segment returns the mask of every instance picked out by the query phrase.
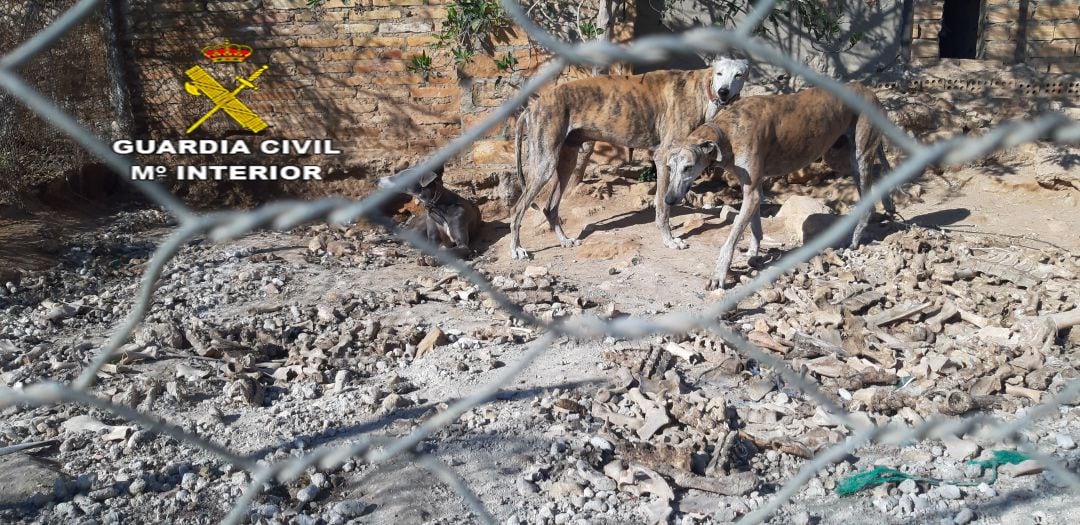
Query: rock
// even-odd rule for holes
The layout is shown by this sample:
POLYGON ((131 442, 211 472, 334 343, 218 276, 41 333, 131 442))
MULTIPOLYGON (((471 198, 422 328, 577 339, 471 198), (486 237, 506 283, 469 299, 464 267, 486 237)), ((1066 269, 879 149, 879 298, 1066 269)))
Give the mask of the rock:
POLYGON ((546 491, 550 497, 558 499, 579 496, 583 495, 583 486, 577 482, 571 479, 562 479, 549 483, 546 487, 546 491))
POLYGON ((309 251, 314 253, 326 248, 326 244, 325 235, 321 234, 314 237, 309 241, 308 248, 309 251))
POLYGON ((518 478, 517 483, 517 490, 522 496, 526 496, 539 493, 539 488, 534 482, 524 478, 518 478))
POLYGON ((607 440, 601 437, 597 436, 592 436, 589 440, 589 444, 598 450, 607 451, 613 450, 613 445, 607 440))
POLYGON ((136 496, 146 491, 147 486, 147 482, 142 478, 138 478, 131 482, 128 488, 128 492, 133 496, 136 496))
POLYGON ((325 249, 327 253, 334 257, 340 257, 352 251, 350 245, 341 241, 331 241, 326 243, 325 249))
POLYGON ((1045 469, 1040 463, 1035 460, 1026 460, 1020 463, 1003 465, 998 469, 1002 473, 1012 477, 1017 477, 1041 473, 1045 469))
POLYGON ((274 504, 263 504, 256 507, 256 512, 260 515, 267 518, 274 518, 280 512, 280 508, 274 504))
POLYGON ((973 458, 979 453, 980 447, 973 441, 962 439, 952 435, 941 438, 946 447, 949 456, 957 460, 965 460, 973 458))
POLYGON ((1007 328, 992 326, 988 326, 980 329, 975 333, 976 337, 986 342, 991 344, 1008 345, 1013 332, 1007 328))
POLYGON ((918 485, 914 480, 910 479, 906 479, 898 485, 898 489, 905 494, 913 494, 918 492, 918 485))
POLYGON ((410 403, 408 399, 396 393, 391 393, 384 398, 381 403, 382 410, 389 412, 396 408, 407 407, 410 403))
POLYGON ((416 357, 419 358, 431 351, 437 346, 445 345, 448 341, 448 340, 442 330, 437 327, 433 327, 418 344, 417 347, 416 357))
POLYGON ((535 278, 544 276, 548 275, 549 271, 547 267, 533 266, 527 266, 523 273, 524 277, 531 278, 535 278))
POLYGON ((813 519, 810 514, 806 511, 800 511, 795 514, 791 517, 791 521, 792 525, 809 525, 813 523, 813 519))
POLYGON ((299 514, 293 518, 292 525, 317 525, 321 521, 316 517, 305 514, 299 514))
POLYGON ((70 418, 61 424, 61 428, 66 432, 72 433, 85 431, 97 433, 104 429, 109 427, 100 421, 88 415, 81 415, 70 418))
POLYGON ((1055 440, 1058 447, 1065 450, 1071 450, 1077 447, 1075 440, 1071 436, 1064 434, 1058 434, 1055 436, 1055 440))
POLYGON ((56 505, 53 510, 54 514, 62 518, 73 519, 78 515, 78 511, 73 502, 63 502, 56 505))
POLYGON ((776 382, 772 380, 763 378, 751 379, 744 389, 745 395, 752 401, 759 401, 762 399, 776 387, 776 382))
POLYGON ((960 499, 962 496, 960 488, 955 485, 941 485, 935 491, 938 496, 944 499, 951 500, 960 499))
POLYGON ((369 505, 357 499, 350 499, 341 501, 333 505, 331 512, 343 518, 348 519, 358 517, 366 513, 369 507, 369 505))
POLYGON ((685 495, 681 497, 678 503, 677 509, 680 513, 687 514, 697 514, 705 516, 712 514, 715 510, 726 507, 726 503, 723 497, 707 493, 697 492, 699 493, 685 495))
POLYGON ((51 462, 21 453, 0 457, 0 470, 3 474, 0 478, 0 508, 24 506, 41 506, 54 498, 56 487, 64 487, 68 479, 62 472, 59 467, 51 462))
POLYGON ((821 201, 812 197, 795 195, 788 198, 783 204, 774 219, 780 222, 786 230, 796 237, 799 242, 803 243, 808 239, 819 233, 835 220, 832 210, 821 201))
POLYGON ((302 503, 307 503, 314 500, 318 496, 319 492, 319 488, 314 484, 311 484, 296 493, 296 499, 302 503))
POLYGON ((819 478, 813 478, 806 484, 805 493, 806 496, 812 498, 817 498, 824 497, 827 493, 822 482, 819 478))
POLYGON ((899 498, 898 503, 898 508, 901 514, 911 514, 914 510, 914 500, 911 494, 904 494, 899 498))
POLYGON ((45 314, 46 319, 54 323, 58 323, 61 321, 72 317, 77 313, 78 309, 73 306, 65 304, 54 306, 47 310, 45 314))
POLYGON ((956 525, 965 525, 973 519, 974 515, 971 509, 965 507, 962 509, 954 516, 953 521, 956 525))

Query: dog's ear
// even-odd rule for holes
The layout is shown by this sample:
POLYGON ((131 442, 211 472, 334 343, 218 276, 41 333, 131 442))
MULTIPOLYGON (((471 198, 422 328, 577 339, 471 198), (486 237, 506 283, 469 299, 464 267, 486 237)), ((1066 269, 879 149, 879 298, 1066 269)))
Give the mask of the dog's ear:
POLYGON ((436 171, 430 171, 423 174, 419 180, 420 187, 426 187, 432 183, 436 180, 441 177, 441 173, 436 171))
POLYGON ((715 155, 718 151, 718 145, 713 141, 704 141, 697 144, 696 148, 699 153, 706 156, 711 155, 715 155))

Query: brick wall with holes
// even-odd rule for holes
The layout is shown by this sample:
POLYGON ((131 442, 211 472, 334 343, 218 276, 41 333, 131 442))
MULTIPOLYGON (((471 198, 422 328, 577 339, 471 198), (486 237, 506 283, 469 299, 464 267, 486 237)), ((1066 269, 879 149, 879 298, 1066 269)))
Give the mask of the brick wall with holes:
MULTIPOLYGON (((977 51, 975 58, 1003 64, 1025 63, 1038 72, 1054 74, 1080 73, 1080 0, 983 0, 980 11, 965 13, 978 28, 977 51)), ((915 0, 913 12, 911 56, 914 63, 932 63, 941 56, 940 39, 945 2, 941 0, 915 0)))
MULTIPOLYGON (((549 57, 531 44, 521 31, 513 28, 495 37, 495 58, 514 55, 514 66, 501 70, 493 58, 479 51, 469 64, 457 68, 448 50, 434 50, 431 46, 446 17, 446 0, 329 0, 317 9, 309 9, 307 0, 241 0, 235 1, 129 0, 127 14, 131 80, 137 118, 145 138, 182 139, 186 128, 213 106, 209 101, 184 92, 185 70, 197 63, 229 89, 264 63, 270 68, 256 80, 258 91, 248 90, 237 96, 271 126, 258 136, 273 138, 332 138, 345 152, 338 157, 316 157, 310 161, 338 165, 354 174, 385 175, 412 162, 453 139, 505 101, 549 57), (212 63, 199 52, 202 47, 225 40, 254 48, 246 63, 212 63), (414 58, 426 53, 433 63, 429 77, 410 70, 414 58)), ((453 161, 447 174, 470 170, 491 174, 511 169, 513 118, 498 126, 453 161)), ((224 116, 214 116, 191 136, 218 138, 237 132, 239 126, 224 116)), ((598 150, 598 159, 621 155, 621 151, 610 148, 598 150)), ((619 37, 628 40, 631 24, 619 24, 619 37)))

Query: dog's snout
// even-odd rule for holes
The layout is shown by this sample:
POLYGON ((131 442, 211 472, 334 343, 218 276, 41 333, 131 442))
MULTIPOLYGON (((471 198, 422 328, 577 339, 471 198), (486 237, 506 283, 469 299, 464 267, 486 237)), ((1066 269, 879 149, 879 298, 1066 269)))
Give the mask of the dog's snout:
POLYGON ((718 91, 718 95, 720 99, 726 101, 730 96, 730 89, 726 88, 720 88, 718 91))
POLYGON ((675 196, 669 194, 665 196, 665 202, 670 206, 672 206, 678 204, 679 200, 679 198, 675 196))

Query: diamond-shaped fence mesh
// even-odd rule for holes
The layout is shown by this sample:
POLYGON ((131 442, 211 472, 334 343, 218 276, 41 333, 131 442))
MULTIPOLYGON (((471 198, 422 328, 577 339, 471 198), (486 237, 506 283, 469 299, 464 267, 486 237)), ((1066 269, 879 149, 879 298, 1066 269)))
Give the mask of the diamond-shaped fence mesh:
MULTIPOLYGON (((114 78, 110 76, 107 53, 110 48, 107 44, 102 10, 98 8, 68 32, 13 70, 31 86, 100 137, 113 138, 116 109, 110 94, 114 86, 114 78), (73 64, 78 64, 78 75, 69 71, 73 64)), ((98 161, 65 132, 43 123, 42 118, 6 91, 0 94, 0 176, 5 182, 0 188, 0 204, 16 199, 25 190, 47 183, 60 182, 78 173, 87 165, 98 161)), ((13 0, 0 9, 0 53, 8 53, 50 24, 74 4, 74 0, 48 2, 13 0)))
MULTIPOLYGON (((309 202, 275 202, 253 210, 199 215, 186 208, 156 184, 141 182, 135 185, 176 217, 180 226, 159 247, 146 269, 134 309, 73 384, 47 382, 16 389, 0 388, 0 409, 17 404, 42 405, 71 402, 95 407, 209 452, 252 474, 252 481, 224 521, 233 524, 249 517, 251 503, 269 481, 290 482, 310 467, 333 468, 350 460, 378 463, 403 455, 434 473, 462 496, 480 522, 494 521, 480 500, 451 468, 415 451, 416 445, 469 410, 488 401, 561 337, 596 338, 611 336, 634 339, 654 334, 676 334, 698 329, 710 331, 743 354, 771 366, 852 433, 846 440, 819 453, 778 489, 767 503, 741 519, 747 524, 764 521, 825 466, 870 443, 903 443, 982 430, 988 439, 1013 442, 1060 478, 1071 490, 1080 491, 1080 479, 1059 462, 1024 442, 1020 432, 1038 418, 1045 418, 1078 395, 1080 381, 1074 379, 1052 398, 1007 423, 982 415, 957 419, 930 418, 918 426, 862 426, 809 380, 717 320, 739 302, 836 242, 888 191, 920 175, 930 164, 951 165, 973 161, 997 150, 1037 140, 1071 143, 1080 142, 1080 124, 1060 114, 1048 114, 1029 121, 1005 124, 981 136, 920 144, 836 81, 825 77, 749 35, 775 5, 773 1, 761 1, 736 30, 699 29, 673 36, 641 38, 623 47, 600 41, 573 45, 556 40, 531 22, 517 3, 507 0, 502 3, 517 23, 556 56, 492 115, 396 179, 395 187, 383 189, 358 202, 330 198, 309 202), (866 113, 891 142, 905 151, 907 160, 884 176, 845 219, 764 270, 751 281, 728 292, 721 301, 695 311, 677 312, 650 318, 624 317, 608 321, 587 315, 547 324, 523 310, 467 265, 415 233, 396 231, 401 238, 455 269, 519 320, 545 330, 516 362, 506 367, 497 379, 431 417, 411 433, 393 441, 376 443, 362 440, 350 445, 318 448, 301 457, 261 465, 203 437, 94 395, 91 391, 100 370, 131 335, 148 308, 165 265, 187 240, 203 234, 212 242, 226 242, 259 228, 289 229, 314 220, 342 224, 361 218, 390 225, 377 211, 397 191, 456 154, 512 114, 539 88, 555 79, 568 65, 604 66, 617 62, 644 64, 662 61, 673 51, 716 53, 734 49, 779 66, 833 92, 853 108, 866 113)), ((57 17, 59 1, 44 9, 34 2, 0 15, 0 23, 17 28, 1 37, 7 54, 0 58, 0 109, 6 116, 0 123, 0 161, 10 148, 8 137, 22 141, 24 162, 77 152, 72 140, 125 176, 129 164, 108 149, 105 131, 79 125, 84 94, 49 80, 57 63, 43 57, 74 61, 62 53, 84 53, 88 63, 100 64, 102 40, 93 27, 97 0, 80 0, 57 17), (53 127, 32 126, 32 132, 17 128, 33 115, 50 121, 53 127), (83 45, 57 50, 55 43, 77 37, 83 45), (39 30, 46 20, 53 24, 39 30)))

